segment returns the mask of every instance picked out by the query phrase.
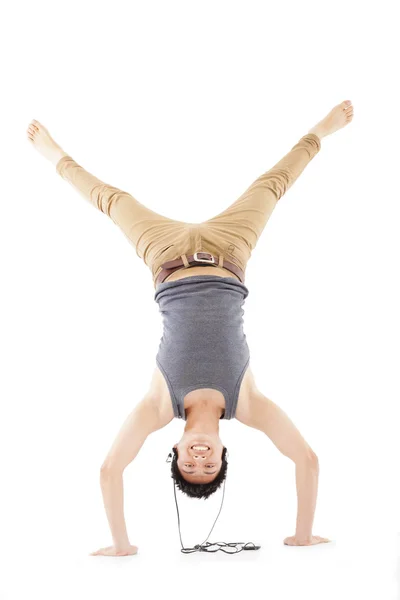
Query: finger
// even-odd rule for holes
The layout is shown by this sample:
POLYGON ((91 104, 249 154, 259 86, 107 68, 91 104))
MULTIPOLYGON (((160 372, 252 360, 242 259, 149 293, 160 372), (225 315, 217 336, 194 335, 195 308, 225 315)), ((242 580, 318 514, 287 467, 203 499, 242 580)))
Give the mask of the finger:
POLYGON ((110 547, 103 547, 92 553, 90 554, 92 555, 96 555, 101 554, 110 547))

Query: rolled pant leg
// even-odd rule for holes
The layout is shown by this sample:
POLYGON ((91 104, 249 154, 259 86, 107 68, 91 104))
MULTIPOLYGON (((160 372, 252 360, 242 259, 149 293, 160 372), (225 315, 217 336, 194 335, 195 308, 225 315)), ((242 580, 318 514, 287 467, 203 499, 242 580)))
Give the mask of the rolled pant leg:
POLYGON ((219 238, 224 248, 235 247, 237 261, 243 269, 278 201, 294 183, 312 159, 319 151, 321 147, 320 139, 314 134, 307 134, 272 168, 257 178, 239 198, 225 210, 216 216, 204 222, 214 239, 219 238))
POLYGON ((69 156, 65 156, 56 164, 56 170, 59 175, 68 182, 87 200, 96 208, 110 217, 115 224, 121 229, 136 250, 136 254, 144 261, 146 265, 151 267, 155 257, 159 254, 162 249, 172 243, 177 228, 183 228, 185 224, 165 217, 151 210, 139 202, 130 194, 118 188, 105 183, 87 171, 69 156))

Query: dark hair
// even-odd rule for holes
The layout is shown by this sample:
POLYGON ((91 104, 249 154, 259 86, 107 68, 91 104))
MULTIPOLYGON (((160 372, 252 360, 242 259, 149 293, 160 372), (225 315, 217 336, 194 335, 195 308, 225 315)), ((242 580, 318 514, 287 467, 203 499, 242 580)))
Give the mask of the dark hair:
POLYGON ((176 448, 173 448, 173 457, 171 463, 171 476, 174 480, 176 485, 182 492, 191 497, 196 498, 202 498, 206 499, 216 491, 218 490, 226 477, 228 463, 226 457, 227 450, 224 446, 222 454, 222 465, 220 470, 212 482, 206 483, 196 484, 186 481, 183 477, 178 467, 177 461, 178 459, 178 453, 176 448))

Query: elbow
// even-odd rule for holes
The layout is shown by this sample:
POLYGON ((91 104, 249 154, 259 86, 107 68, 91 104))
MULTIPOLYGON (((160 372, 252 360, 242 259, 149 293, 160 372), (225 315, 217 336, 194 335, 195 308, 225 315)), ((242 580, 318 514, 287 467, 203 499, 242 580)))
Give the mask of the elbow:
POLYGON ((105 462, 101 465, 100 472, 100 477, 103 481, 103 479, 107 479, 113 476, 117 475, 121 475, 123 474, 123 470, 122 470, 116 465, 111 463, 105 462))
POLYGON ((317 473, 319 472, 319 461, 318 457, 315 452, 309 448, 300 455, 296 461, 296 465, 306 466, 308 469, 313 471, 317 473))

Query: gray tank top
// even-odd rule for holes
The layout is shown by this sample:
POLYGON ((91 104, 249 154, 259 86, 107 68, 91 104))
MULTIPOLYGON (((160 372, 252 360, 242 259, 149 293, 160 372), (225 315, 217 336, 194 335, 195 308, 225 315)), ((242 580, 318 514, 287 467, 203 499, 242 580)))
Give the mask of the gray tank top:
POLYGON ((218 390, 225 396, 225 410, 220 419, 233 419, 235 415, 241 383, 250 360, 250 354, 243 328, 243 304, 249 293, 247 287, 234 277, 223 277, 207 275, 200 275, 157 284, 154 299, 158 304, 163 320, 163 333, 156 358, 156 362, 164 376, 170 392, 175 417, 185 419, 184 398, 190 391, 202 388, 210 388, 218 390))

